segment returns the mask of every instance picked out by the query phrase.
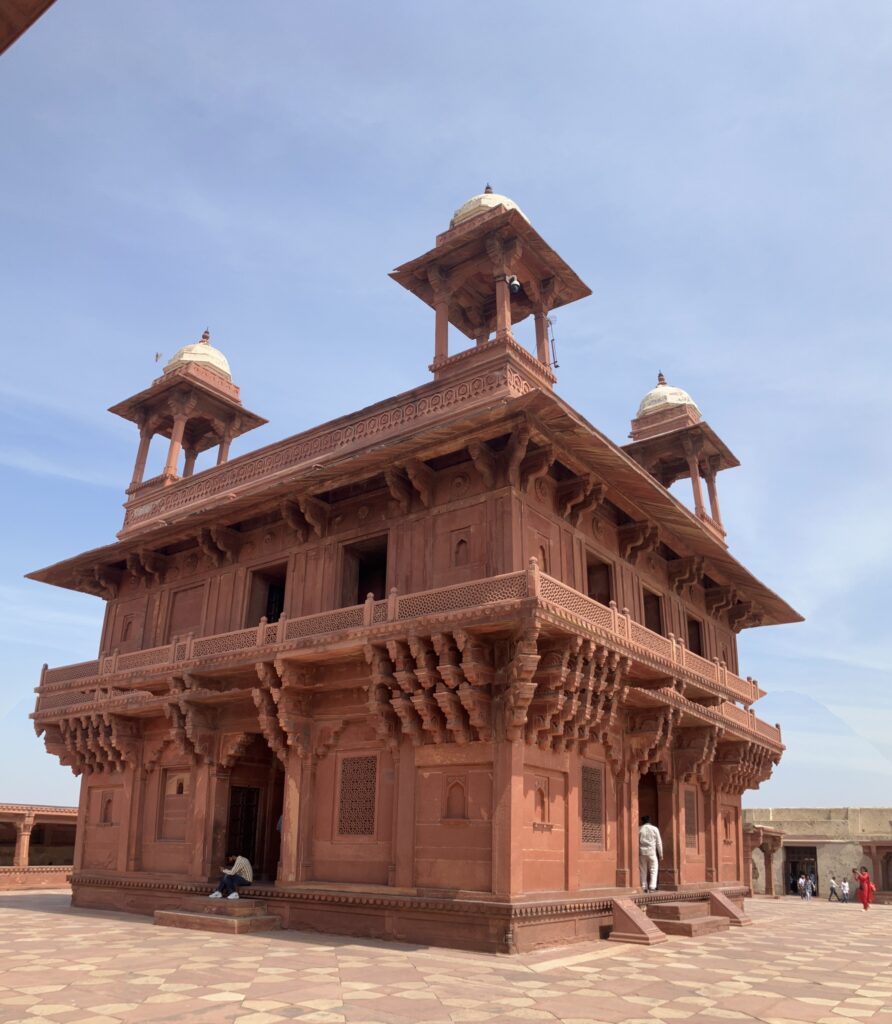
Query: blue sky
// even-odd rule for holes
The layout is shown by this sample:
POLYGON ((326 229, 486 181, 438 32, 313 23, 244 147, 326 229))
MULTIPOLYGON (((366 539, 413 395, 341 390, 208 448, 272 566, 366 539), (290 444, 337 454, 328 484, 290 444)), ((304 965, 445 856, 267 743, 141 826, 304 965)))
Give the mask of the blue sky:
POLYGON ((43 752, 27 718, 42 661, 63 664, 95 656, 103 603, 22 580, 25 572, 113 539, 135 451, 135 429, 103 410, 146 385, 158 372, 153 358, 196 340, 206 326, 229 357, 246 404, 271 422, 233 446, 236 454, 426 381, 433 336, 432 313, 387 277, 388 270, 428 249, 454 210, 487 182, 514 199, 593 291, 592 297, 557 313, 559 393, 619 443, 658 370, 689 392, 743 464, 720 478, 722 508, 733 552, 807 617, 806 624, 743 632, 740 665, 770 692, 756 710, 783 725, 788 751, 773 780, 745 798, 748 805, 892 805, 892 714, 887 616, 892 539, 889 510, 889 337, 892 320, 892 144, 892 7, 879 3, 628 2, 476 4, 323 4, 61 0, 0 59, 0 465, 3 475, 0 593, 3 669, 0 697, 1 801, 75 802, 74 777, 43 752))

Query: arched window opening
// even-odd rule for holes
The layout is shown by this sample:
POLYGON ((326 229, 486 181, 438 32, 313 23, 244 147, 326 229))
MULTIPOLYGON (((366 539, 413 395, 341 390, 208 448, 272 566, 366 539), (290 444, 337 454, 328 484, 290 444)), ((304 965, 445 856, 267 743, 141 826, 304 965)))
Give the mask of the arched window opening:
POLYGON ((447 791, 446 808, 446 813, 445 817, 449 819, 463 819, 467 818, 466 796, 464 785, 460 782, 456 781, 451 783, 447 791))
POLYGON ((547 799, 545 791, 543 787, 539 786, 536 790, 535 795, 535 812, 536 820, 544 823, 547 819, 547 799))
POLYGON ((538 558, 540 570, 547 573, 549 572, 549 567, 547 553, 544 545, 540 545, 538 551, 538 558))
POLYGON ((103 824, 111 824, 113 819, 113 797, 109 795, 104 797, 102 802, 100 822, 103 824))
POLYGON ((463 538, 456 542, 453 555, 453 562, 454 566, 463 566, 467 564, 469 559, 469 548, 468 541, 463 538))

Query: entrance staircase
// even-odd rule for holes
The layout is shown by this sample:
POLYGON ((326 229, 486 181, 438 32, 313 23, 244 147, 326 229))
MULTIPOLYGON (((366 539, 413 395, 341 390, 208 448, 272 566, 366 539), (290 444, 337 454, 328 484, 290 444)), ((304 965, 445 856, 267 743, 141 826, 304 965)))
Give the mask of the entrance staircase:
POLYGON ((731 927, 742 927, 752 923, 745 913, 721 891, 710 891, 706 900, 696 899, 655 902, 642 901, 640 905, 630 898, 613 899, 613 928, 608 938, 613 941, 650 945, 667 940, 667 936, 700 937, 722 932, 731 927))
POLYGON ((664 933, 671 936, 698 937, 726 930, 730 927, 729 918, 711 915, 709 906, 702 902, 670 902, 655 904, 648 907, 648 917, 664 933))
POLYGON ((279 929, 282 920, 277 916, 267 913, 267 904, 263 901, 247 898, 237 900, 219 899, 212 900, 206 897, 190 897, 184 899, 179 908, 154 911, 154 924, 159 925, 228 934, 241 934, 279 929))

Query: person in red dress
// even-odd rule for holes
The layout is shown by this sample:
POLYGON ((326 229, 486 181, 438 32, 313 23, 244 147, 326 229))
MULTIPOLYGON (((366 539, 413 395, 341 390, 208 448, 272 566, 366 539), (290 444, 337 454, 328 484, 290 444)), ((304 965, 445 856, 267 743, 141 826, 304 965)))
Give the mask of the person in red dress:
POLYGON ((873 898, 873 894, 875 887, 871 881, 866 867, 862 866, 859 871, 853 868, 852 872, 858 884, 858 896, 862 904, 863 910, 867 911, 873 898))

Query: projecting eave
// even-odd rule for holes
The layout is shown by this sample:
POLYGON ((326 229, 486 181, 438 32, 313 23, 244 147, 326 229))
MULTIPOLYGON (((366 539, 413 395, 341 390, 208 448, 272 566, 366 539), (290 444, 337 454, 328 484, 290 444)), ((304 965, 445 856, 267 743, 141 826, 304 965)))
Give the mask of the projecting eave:
POLYGON ((609 495, 619 494, 626 500, 617 502, 631 513, 634 508, 637 518, 655 523, 665 532, 667 541, 685 548, 678 554, 703 556, 707 561, 708 574, 724 585, 733 587, 744 597, 755 602, 764 613, 763 624, 780 624, 804 621, 800 614, 746 569, 690 510, 645 470, 623 449, 590 424, 584 417, 554 394, 540 391, 528 395, 530 411, 545 430, 559 441, 560 446, 597 473, 609 486, 609 495))
POLYGON ((484 398, 464 409, 459 405, 427 420, 412 420, 388 437, 373 434, 341 451, 323 451, 312 439, 339 433, 358 422, 375 422, 385 408, 401 407, 408 398, 417 404, 435 392, 436 384, 430 384, 243 456, 172 485, 157 500, 173 499, 168 507, 122 531, 120 540, 28 574, 30 579, 84 592, 101 593, 104 581, 95 579, 95 566, 106 566, 111 573, 121 572, 130 552, 158 551, 194 536, 201 527, 214 524, 236 524, 297 493, 322 494, 345 485, 371 479, 410 458, 430 459, 464 447, 473 439, 493 439, 510 432, 523 417, 531 424, 535 443, 553 443, 559 460, 575 473, 593 472, 607 484, 607 497, 633 519, 657 524, 667 543, 682 556, 704 556, 707 574, 720 585, 734 588, 741 599, 752 601, 763 614, 763 624, 801 622, 802 617, 730 555, 718 538, 686 507, 624 451, 550 390, 535 388, 520 396, 484 398), (305 447, 315 453, 289 466, 283 456, 288 450, 305 447), (256 478, 249 470, 252 465, 282 466, 256 478), (195 491, 196 500, 184 500, 190 489, 195 491))

